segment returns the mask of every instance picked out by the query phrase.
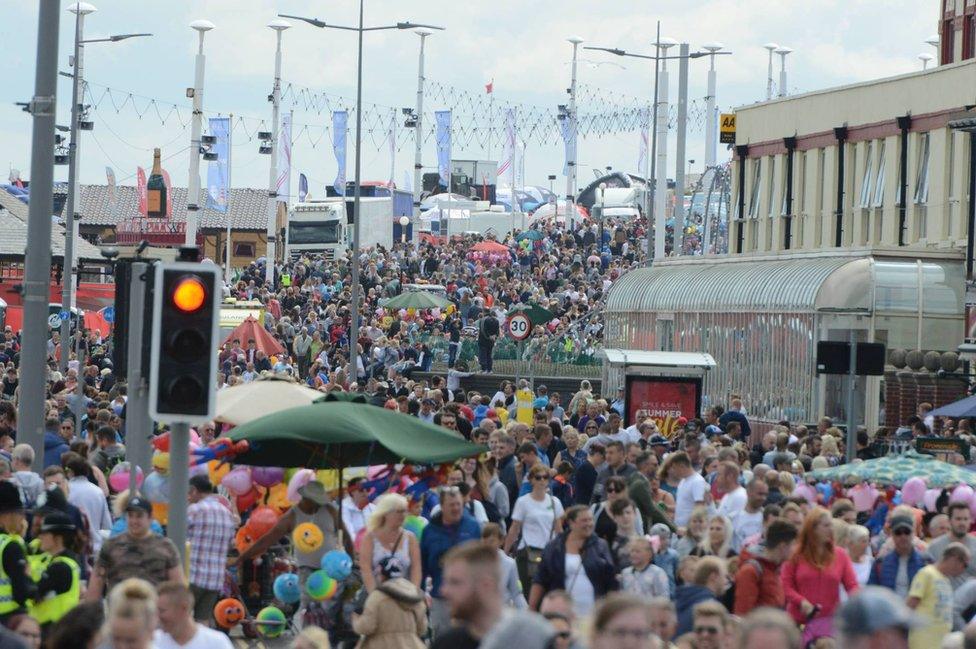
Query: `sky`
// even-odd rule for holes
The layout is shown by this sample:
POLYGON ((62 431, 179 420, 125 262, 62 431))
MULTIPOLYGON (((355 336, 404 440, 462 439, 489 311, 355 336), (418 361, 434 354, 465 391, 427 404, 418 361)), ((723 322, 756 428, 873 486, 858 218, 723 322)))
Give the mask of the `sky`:
MULTIPOLYGON (((717 105, 724 110, 762 100, 766 92, 767 52, 761 46, 771 41, 795 50, 787 59, 790 94, 919 70, 918 54, 935 51, 923 41, 937 31, 938 0, 662 0, 616 0, 611 4, 582 0, 495 0, 488 2, 366 0, 366 25, 384 25, 406 20, 445 27, 427 39, 426 74, 428 81, 466 90, 477 101, 487 101, 483 84, 494 79, 494 102, 515 102, 538 110, 566 103, 573 51, 567 37, 581 37, 586 44, 651 54, 656 22, 662 22, 662 35, 690 44, 692 51, 708 42, 721 41, 732 54, 718 59, 717 105)), ((105 183, 105 166, 113 167, 120 184, 134 184, 136 166, 151 167, 153 147, 162 146, 165 166, 178 186, 188 182, 190 128, 170 112, 174 103, 186 120, 190 110, 185 88, 192 86, 197 38, 188 23, 204 17, 217 25, 206 37, 205 116, 244 115, 244 123, 235 129, 231 163, 233 186, 267 187, 269 158, 259 154, 254 132, 268 128, 271 110, 266 98, 272 88, 275 35, 266 25, 278 12, 315 17, 337 24, 356 24, 359 3, 350 0, 171 0, 164 3, 126 0, 94 0, 98 11, 85 20, 85 39, 122 33, 153 32, 153 37, 87 46, 84 73, 98 104, 90 113, 95 127, 81 138, 80 177, 83 183, 105 183)), ((13 103, 28 100, 33 93, 38 1, 6 2, 0 32, 5 58, 4 84, 0 84, 0 163, 29 179, 31 119, 13 103)), ((352 101, 356 91, 356 35, 350 32, 323 30, 296 21, 283 37, 283 82, 352 101)), ((387 110, 415 105, 419 38, 410 32, 382 31, 367 34, 364 41, 363 100, 387 110)), ((608 111, 652 99, 653 63, 581 49, 578 76, 589 96, 579 113, 608 111)), ((328 111, 309 110, 304 103, 287 100, 282 109, 294 112, 295 131, 305 131, 293 145, 293 178, 301 171, 308 176, 313 195, 334 179, 337 165, 324 127, 332 120, 328 111)), ((639 132, 618 130, 579 139, 579 187, 594 179, 593 168, 637 172, 639 132)), ((557 174, 556 188, 564 188, 562 144, 526 138, 525 184, 548 185, 548 175, 557 174)), ((391 158, 381 133, 364 133, 363 179, 385 180, 390 176, 391 158)), ((413 140, 402 134, 394 164, 394 178, 401 187, 413 166, 413 140)), ((689 125, 687 158, 696 160, 691 171, 702 170, 705 134, 701 118, 689 125)), ((690 61, 689 100, 701 102, 706 93, 706 60, 690 61)), ((59 59, 65 71, 74 36, 74 15, 62 10, 59 59)), ((59 81, 58 124, 68 124, 70 78, 59 81)), ((454 159, 487 159, 484 145, 454 146, 454 159)), ((432 138, 424 144, 423 162, 432 172, 437 160, 432 138)), ((425 111, 451 108, 451 100, 442 96, 425 100, 425 111)), ((674 133, 670 135, 669 176, 674 177, 674 133)), ((677 95, 677 67, 672 61, 670 94, 677 95)), ((353 153, 351 129, 347 177, 352 178, 353 153)), ((55 180, 66 180, 66 167, 56 167, 55 180)), ((500 156, 496 139, 491 160, 500 156)), ((720 148, 719 162, 729 156, 720 148)))

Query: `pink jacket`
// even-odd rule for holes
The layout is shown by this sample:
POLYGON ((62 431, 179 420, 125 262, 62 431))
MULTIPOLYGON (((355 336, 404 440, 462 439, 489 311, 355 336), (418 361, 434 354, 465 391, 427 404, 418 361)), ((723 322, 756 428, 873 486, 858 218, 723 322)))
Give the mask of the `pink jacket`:
POLYGON ((835 546, 835 558, 829 565, 822 569, 814 567, 801 557, 795 556, 782 565, 781 574, 787 605, 787 612, 799 623, 806 622, 805 617, 800 610, 800 603, 805 599, 815 605, 819 604, 821 608, 816 617, 833 616, 839 602, 839 586, 842 584, 849 595, 858 589, 858 583, 851 560, 845 550, 835 546))

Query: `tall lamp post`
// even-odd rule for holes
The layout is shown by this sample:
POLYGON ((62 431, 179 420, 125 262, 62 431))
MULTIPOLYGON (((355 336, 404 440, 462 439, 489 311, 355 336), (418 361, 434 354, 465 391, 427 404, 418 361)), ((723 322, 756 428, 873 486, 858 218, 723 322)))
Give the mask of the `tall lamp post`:
POLYGON ((571 159, 567 160, 567 183, 566 198, 569 203, 575 203, 575 198, 577 183, 578 149, 577 92, 577 59, 579 45, 584 42, 582 38, 574 36, 567 39, 573 46, 571 85, 569 89, 568 115, 564 118, 570 120, 569 133, 572 143, 570 154, 571 159))
MULTIPOLYGON (((655 240, 652 245, 650 234, 648 232, 648 259, 656 259, 664 257, 665 221, 663 207, 658 208, 663 202, 666 191, 666 173, 662 164, 660 178, 657 174, 656 158, 651 157, 651 177, 657 179, 654 199, 646 211, 648 215, 648 228, 655 227, 655 240), (662 184, 664 189, 660 190, 662 184)), ((603 51, 622 57, 638 58, 655 62, 655 76, 657 82, 665 61, 684 58, 693 59, 719 55, 731 55, 732 51, 718 51, 722 47, 693 52, 686 55, 666 56, 661 54, 664 49, 674 43, 672 39, 661 39, 658 28, 657 46, 655 56, 628 52, 619 48, 589 46, 584 49, 603 51)), ((662 122, 662 111, 664 128, 667 126, 667 110, 659 111, 659 100, 663 83, 655 83, 654 98, 654 119, 659 127, 652 132, 651 152, 660 150, 657 134, 662 122)), ((653 183, 649 177, 648 184, 653 183)))
POLYGON ((351 316, 349 336, 349 367, 350 384, 357 382, 359 377, 357 356, 358 326, 361 287, 359 279, 360 272, 359 251, 360 228, 361 170, 361 151, 363 56, 363 33, 370 31, 395 30, 414 30, 421 28, 443 31, 444 27, 408 22, 399 22, 393 25, 364 27, 364 0, 359 1, 359 19, 357 27, 328 24, 316 18, 310 18, 292 15, 279 14, 279 17, 300 20, 321 29, 326 28, 357 32, 358 38, 357 73, 356 132, 355 141, 355 170, 353 220, 353 243, 351 259, 351 316))
POLYGON ((922 69, 923 71, 927 70, 928 64, 936 58, 931 54, 926 52, 918 55, 918 59, 922 62, 922 69))
POLYGON ((199 171, 201 151, 201 142, 205 57, 203 53, 204 37, 207 32, 215 28, 214 24, 207 20, 195 20, 189 26, 198 32, 198 51, 195 58, 195 74, 194 87, 187 90, 187 95, 191 97, 193 107, 191 125, 190 157, 185 240, 186 246, 195 246, 198 223, 198 216, 200 193, 200 178, 199 171))
POLYGON ((935 52, 934 60, 939 60, 941 42, 940 38, 938 34, 931 34, 924 42, 934 48, 935 52))
POLYGON ((717 157, 716 148, 717 132, 718 128, 717 123, 718 117, 716 105, 716 80, 715 55, 725 47, 722 43, 712 42, 702 46, 709 54, 709 68, 707 80, 706 115, 706 138, 705 169, 715 166, 717 157))
POLYGON ((282 33, 292 26, 289 22, 278 18, 268 23, 268 27, 276 32, 276 47, 273 90, 270 97, 272 104, 272 126, 270 146, 262 147, 262 151, 270 150, 270 165, 266 231, 267 245, 265 267, 265 282, 273 288, 276 254, 277 216, 278 203, 277 186, 278 168, 277 164, 278 152, 279 122, 281 86, 282 44, 282 33))
POLYGON ((779 87, 778 96, 783 97, 787 96, 788 92, 786 64, 786 56, 793 52, 791 48, 784 46, 780 46, 774 52, 781 57, 781 66, 779 78, 779 87))
POLYGON ((425 59, 425 45, 426 37, 432 34, 432 31, 425 29, 419 29, 414 31, 420 38, 417 93, 414 121, 415 135, 414 186, 414 197, 412 214, 413 224, 412 235, 415 249, 419 254, 420 244, 420 212, 423 187, 422 182, 423 106, 425 73, 424 69, 425 59))
POLYGON ((768 70, 767 77, 766 100, 771 100, 773 97, 773 56, 775 52, 779 47, 778 44, 770 42, 762 46, 768 51, 768 70))
POLYGON ((80 203, 77 178, 80 161, 80 130, 92 130, 92 123, 84 120, 84 79, 83 75, 84 45, 89 43, 116 42, 149 34, 124 34, 88 40, 83 39, 85 17, 97 11, 95 6, 85 2, 77 2, 69 6, 67 10, 75 15, 74 50, 72 60, 73 71, 70 75, 72 79, 71 114, 68 153, 68 184, 66 201, 64 209, 65 219, 65 243, 62 267, 62 310, 69 312, 69 317, 62 319, 61 326, 62 351, 59 361, 59 367, 62 373, 67 372, 69 356, 68 343, 71 322, 74 318, 75 296, 75 285, 77 281, 77 266, 74 250, 80 215, 76 214, 80 203))

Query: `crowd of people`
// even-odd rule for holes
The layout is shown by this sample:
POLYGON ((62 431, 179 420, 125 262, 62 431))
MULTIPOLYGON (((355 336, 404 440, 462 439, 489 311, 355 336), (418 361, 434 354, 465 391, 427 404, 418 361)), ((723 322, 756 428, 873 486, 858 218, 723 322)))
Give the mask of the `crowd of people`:
MULTIPOLYGON (((166 535, 158 503, 111 480, 125 457, 126 385, 113 374, 110 339, 79 330, 71 341, 67 373, 55 371, 63 347, 55 331, 48 345, 50 369, 43 457, 17 439, 19 336, 8 329, 0 346, 0 361, 6 365, 0 412, 0 647, 150 647, 229 647, 226 609, 218 614, 226 598, 263 600, 284 610, 293 647, 536 647, 612 649, 777 647, 976 647, 976 565, 971 506, 946 489, 928 506, 902 502, 895 488, 879 492, 868 502, 840 485, 808 480, 809 471, 874 457, 867 433, 857 433, 857 457, 844 458, 844 435, 827 417, 812 425, 782 421, 761 435, 738 396, 665 432, 653 418, 624 423, 623 394, 600 395, 587 380, 563 395, 531 382, 500 379, 491 391, 463 390, 462 383, 471 372, 493 373, 494 346, 504 335, 506 314, 515 305, 537 305, 552 313, 532 334, 548 348, 583 349, 601 337, 599 308, 610 284, 640 260, 637 231, 610 224, 603 231, 586 223, 573 230, 542 224, 539 237, 507 238, 508 257, 487 259, 470 252, 472 240, 363 252, 355 382, 349 379, 349 260, 300 259, 277 267, 272 287, 257 264, 244 269, 226 294, 265 304, 265 326, 284 351, 269 355, 252 340, 229 339, 220 351, 220 389, 282 375, 321 391, 361 392, 369 403, 424 420, 486 447, 486 452, 431 470, 429 489, 405 489, 408 466, 386 481, 357 477, 337 493, 316 477, 306 482, 246 546, 238 545, 242 532, 251 533, 259 503, 246 503, 214 474, 195 472, 189 483, 187 562, 166 535), (385 301, 421 282, 443 287, 453 305, 442 310, 389 312, 385 301), (330 600, 321 602, 310 584, 327 553, 341 548, 356 564, 330 600), (296 602, 278 601, 269 584, 275 570, 295 573, 302 594, 296 602), (315 545, 300 542, 299 533, 312 528, 322 537, 315 545), (465 337, 477 345, 477 359, 462 354, 465 337), (245 575, 259 575, 241 592, 245 575)), ((917 431, 968 430, 969 423, 932 421, 924 407, 911 423, 917 431)), ((203 446, 220 438, 228 427, 211 421, 194 430, 203 446)), ((253 625, 253 610, 238 616, 253 625)))

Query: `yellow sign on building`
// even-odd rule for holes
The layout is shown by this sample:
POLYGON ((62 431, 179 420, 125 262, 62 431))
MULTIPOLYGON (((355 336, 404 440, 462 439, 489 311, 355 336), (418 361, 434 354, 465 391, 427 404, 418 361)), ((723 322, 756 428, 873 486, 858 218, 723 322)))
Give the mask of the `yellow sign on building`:
POLYGON ((720 142, 723 144, 735 144, 736 122, 736 116, 733 112, 728 114, 721 114, 720 125, 720 142))

